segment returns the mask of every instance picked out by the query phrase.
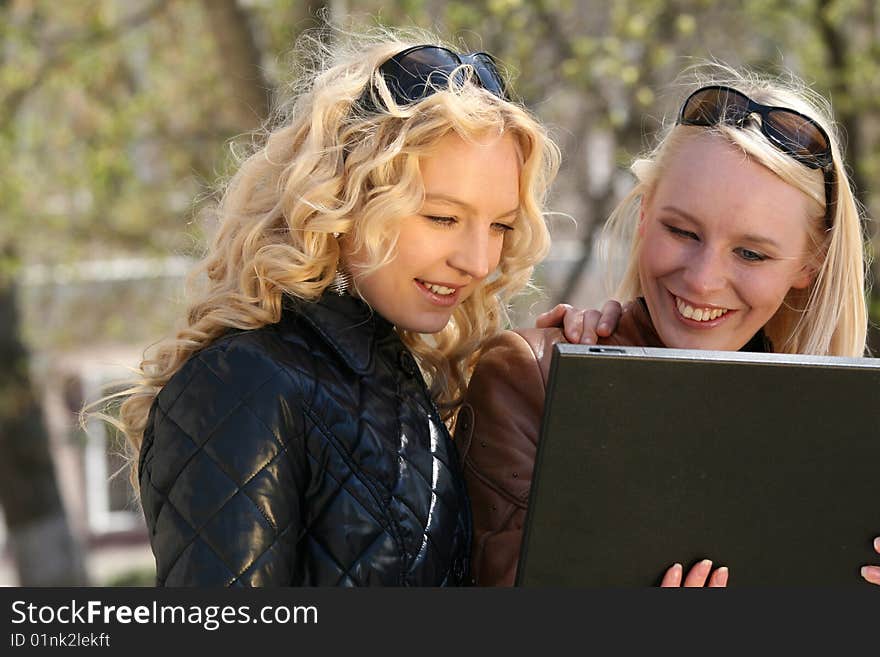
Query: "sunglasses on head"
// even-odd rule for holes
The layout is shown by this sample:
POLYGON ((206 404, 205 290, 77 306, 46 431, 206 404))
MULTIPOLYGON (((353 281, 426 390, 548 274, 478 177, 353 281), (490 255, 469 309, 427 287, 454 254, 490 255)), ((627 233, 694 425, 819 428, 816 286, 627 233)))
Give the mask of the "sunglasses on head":
MULTIPOLYGON (((450 79, 454 74, 456 82, 463 82, 472 71, 471 79, 488 91, 502 99, 509 100, 506 86, 493 57, 485 52, 459 54, 445 47, 430 45, 419 45, 405 49, 385 61, 378 69, 396 103, 404 105, 419 101, 448 86, 450 79)), ((381 111, 374 100, 379 98, 372 83, 365 91, 360 100, 360 106, 369 111, 381 111)))
POLYGON ((801 113, 789 108, 764 105, 753 100, 738 90, 725 86, 707 86, 694 91, 684 102, 679 113, 678 124, 709 127, 721 124, 742 128, 756 114, 760 117, 759 126, 762 133, 775 147, 809 168, 822 170, 825 178, 826 208, 826 224, 831 222, 831 202, 833 195, 833 161, 830 140, 826 132, 816 121, 801 113))
POLYGON ((830 141, 826 132, 817 122, 807 116, 789 108, 764 105, 753 100, 738 90, 724 86, 706 86, 692 93, 682 105, 678 120, 682 125, 709 126, 723 124, 741 127, 756 114, 761 118, 759 125, 761 132, 779 149, 810 168, 825 169, 831 167, 832 159, 830 141))

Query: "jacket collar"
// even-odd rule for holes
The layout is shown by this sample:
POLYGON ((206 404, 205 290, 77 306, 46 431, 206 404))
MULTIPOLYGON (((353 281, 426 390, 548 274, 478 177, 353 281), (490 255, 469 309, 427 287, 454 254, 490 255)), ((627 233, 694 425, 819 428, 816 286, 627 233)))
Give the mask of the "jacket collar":
POLYGON ((358 374, 366 374, 372 368, 373 356, 378 339, 385 336, 393 330, 393 326, 360 298, 346 294, 340 295, 327 291, 316 301, 307 301, 285 296, 284 307, 292 310, 315 330, 340 357, 358 374))

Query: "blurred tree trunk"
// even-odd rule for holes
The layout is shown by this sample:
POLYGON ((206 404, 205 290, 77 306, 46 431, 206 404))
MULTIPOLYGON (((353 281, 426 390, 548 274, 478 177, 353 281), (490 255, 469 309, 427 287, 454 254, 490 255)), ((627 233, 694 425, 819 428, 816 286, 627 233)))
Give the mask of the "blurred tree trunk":
MULTIPOLYGON (((251 130, 259 126, 269 116, 273 85, 266 75, 262 63, 263 54, 254 36, 248 11, 235 0, 202 0, 202 4, 222 61, 222 68, 227 71, 231 98, 235 111, 236 123, 241 130, 251 130)), ((294 23, 300 31, 321 26, 323 21, 332 22, 333 10, 329 3, 316 0, 309 0, 298 5, 294 23)), ((291 40, 291 46, 296 37, 295 33, 291 40)))
POLYGON ((10 546, 14 557, 21 586, 74 586, 87 584, 81 550, 70 530, 59 492, 41 405, 31 386, 28 368, 28 354, 17 333, 19 322, 14 282, 5 276, 0 282, 0 361, 4 364, 0 374, 0 503, 3 507, 10 546))
MULTIPOLYGON (((81 548, 70 529, 58 486, 41 404, 31 385, 28 354, 19 336, 20 326, 14 277, 9 272, 15 259, 14 242, 19 237, 13 229, 0 237, 0 506, 3 510, 9 544, 15 563, 20 586, 70 586, 88 584, 81 548)), ((40 84, 56 61, 48 56, 31 83, 5 95, 3 104, 2 143, 11 143, 11 120, 29 92, 40 84)), ((1 20, 8 20, 9 2, 0 0, 1 20)))
MULTIPOLYGON (((831 0, 817 0, 814 10, 814 17, 825 51, 830 83, 830 97, 834 99, 852 97, 853 91, 848 88, 852 77, 848 73, 853 68, 851 50, 848 46, 851 38, 846 24, 834 18, 833 9, 831 0)), ((864 160, 863 146, 865 142, 863 131, 863 117, 852 100, 842 106, 839 102, 835 108, 836 119, 842 128, 842 132, 846 141, 844 145, 846 161, 850 163, 848 169, 858 202, 865 208, 869 208, 869 194, 870 186, 863 173, 861 164, 864 160)), ((871 353, 877 354, 880 349, 880 329, 871 321, 868 328, 868 348, 871 353)), ((873 290, 870 297, 877 299, 878 291, 874 284, 877 274, 876 266, 867 270, 869 289, 873 290)), ((868 226, 863 226, 863 232, 869 236, 868 226)), ((870 21, 871 15, 865 17, 870 21)))
MULTIPOLYGON (((846 26, 832 19, 830 0, 818 0, 815 13, 815 18, 825 51, 830 84, 829 95, 833 100, 851 96, 852 92, 848 87, 851 76, 847 73, 852 67, 850 51, 847 45, 850 37, 847 33, 846 26)), ((857 200, 867 207, 869 186, 864 178, 859 164, 863 159, 862 148, 863 142, 860 118, 852 102, 843 107, 835 106, 836 119, 842 128, 845 140, 846 160, 852 164, 850 174, 857 200)))
POLYGON ((254 129, 268 117, 272 84, 265 77, 261 64, 261 53, 255 41, 246 11, 234 0, 203 0, 203 6, 223 64, 221 68, 228 72, 228 81, 237 124, 246 130, 254 129))

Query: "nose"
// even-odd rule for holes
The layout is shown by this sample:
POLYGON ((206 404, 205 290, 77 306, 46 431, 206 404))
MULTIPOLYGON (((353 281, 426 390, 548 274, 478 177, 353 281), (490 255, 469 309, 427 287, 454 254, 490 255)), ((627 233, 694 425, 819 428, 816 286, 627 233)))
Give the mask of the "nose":
POLYGON ((489 233, 480 227, 475 226, 470 230, 461 232, 457 239, 455 246, 448 259, 448 264, 454 268, 476 280, 480 280, 486 277, 497 264, 498 259, 494 254, 493 245, 489 233))
POLYGON ((725 286, 728 279, 727 267, 725 263, 723 254, 707 248, 703 248, 690 261, 685 268, 683 278, 685 283, 694 294, 695 300, 705 300, 705 295, 720 290, 725 286))

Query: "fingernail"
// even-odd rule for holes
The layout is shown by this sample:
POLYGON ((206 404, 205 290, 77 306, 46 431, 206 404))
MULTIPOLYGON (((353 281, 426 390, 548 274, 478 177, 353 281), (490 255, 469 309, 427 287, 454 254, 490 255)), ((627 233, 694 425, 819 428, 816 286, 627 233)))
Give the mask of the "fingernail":
POLYGON ((610 327, 609 327, 608 323, 604 322, 600 322, 597 328, 601 330, 605 331, 609 330, 610 327))
POLYGON ((880 537, 878 537, 874 539, 873 544, 875 551, 880 552, 880 537))
POLYGON ((699 564, 705 568, 711 568, 712 564, 712 561, 708 559, 705 559, 699 564))
POLYGON ((595 343, 592 336, 582 336, 580 340, 581 344, 591 345, 595 343))
POLYGON ((863 566, 860 571, 861 576, 868 581, 874 583, 880 584, 880 567, 876 566, 863 566))

